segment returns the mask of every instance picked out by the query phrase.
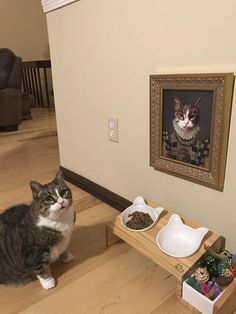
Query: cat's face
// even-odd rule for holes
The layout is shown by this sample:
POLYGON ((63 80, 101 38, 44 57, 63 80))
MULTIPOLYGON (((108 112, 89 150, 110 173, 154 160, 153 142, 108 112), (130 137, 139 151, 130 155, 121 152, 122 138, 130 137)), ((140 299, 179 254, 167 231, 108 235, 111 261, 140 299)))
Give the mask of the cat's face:
POLYGON ((186 131, 191 130, 199 124, 199 111, 198 104, 200 100, 200 98, 196 103, 192 105, 188 104, 182 104, 182 103, 178 97, 175 97, 175 120, 181 129, 186 131))
POLYGON ((41 216, 53 219, 60 216, 63 212, 67 210, 72 203, 72 194, 70 188, 65 184, 62 173, 60 170, 53 181, 47 184, 43 185, 37 182, 32 182, 30 183, 33 195, 34 202, 37 203, 37 208, 41 216))

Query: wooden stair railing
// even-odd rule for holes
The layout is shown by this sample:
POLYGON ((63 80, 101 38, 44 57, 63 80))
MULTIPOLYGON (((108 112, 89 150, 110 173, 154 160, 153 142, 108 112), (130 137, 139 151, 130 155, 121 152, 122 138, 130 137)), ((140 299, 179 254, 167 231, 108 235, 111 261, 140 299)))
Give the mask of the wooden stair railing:
POLYGON ((52 83, 47 73, 49 68, 51 72, 51 60, 40 60, 36 61, 22 61, 23 69, 23 84, 22 88, 24 93, 33 94, 35 98, 36 106, 41 107, 48 107, 52 106, 52 101, 50 95, 53 95, 53 89, 49 90, 49 79, 52 87, 52 83))

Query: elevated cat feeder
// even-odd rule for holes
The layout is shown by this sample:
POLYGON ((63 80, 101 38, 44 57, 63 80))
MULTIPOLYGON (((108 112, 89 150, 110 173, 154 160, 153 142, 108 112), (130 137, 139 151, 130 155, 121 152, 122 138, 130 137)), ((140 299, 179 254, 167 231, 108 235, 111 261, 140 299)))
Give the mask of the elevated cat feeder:
MULTIPOLYGON (((108 246, 109 246, 121 239, 140 252, 144 255, 153 260, 154 262, 177 278, 178 282, 177 295, 180 301, 195 313, 200 313, 196 309, 200 303, 201 313, 204 309, 204 313, 210 314, 217 313, 232 313, 236 308, 236 304, 234 296, 236 291, 236 280, 227 287, 221 295, 221 296, 214 301, 210 301, 199 293, 197 294, 195 290, 190 287, 187 292, 184 290, 185 300, 183 298, 183 290, 186 286, 185 281, 193 272, 198 262, 207 252, 204 247, 217 251, 225 247, 224 239, 218 234, 212 231, 208 231, 196 252, 190 256, 186 257, 175 257, 168 255, 159 248, 156 242, 157 235, 163 228, 167 226, 170 219, 174 213, 170 210, 165 210, 160 215, 156 224, 151 228, 143 232, 133 232, 124 227, 121 221, 121 214, 117 215, 117 217, 107 225, 106 237, 108 246)), ((201 227, 190 220, 181 217, 184 224, 195 229, 201 227)), ((147 201, 147 204, 153 208, 158 207, 158 203, 151 201, 147 201)))

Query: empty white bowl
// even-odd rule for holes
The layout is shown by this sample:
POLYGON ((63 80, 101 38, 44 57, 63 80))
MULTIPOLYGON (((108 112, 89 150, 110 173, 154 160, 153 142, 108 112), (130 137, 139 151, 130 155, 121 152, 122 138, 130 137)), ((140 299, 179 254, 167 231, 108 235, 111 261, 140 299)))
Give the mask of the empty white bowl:
POLYGON ((121 217, 121 222, 124 227, 129 230, 132 231, 136 232, 145 231, 153 227, 157 221, 159 217, 159 216, 164 209, 165 208, 160 207, 156 208, 153 208, 147 205, 144 200, 142 196, 137 196, 139 197, 136 197, 132 205, 127 208, 122 212, 121 217), (136 230, 130 228, 125 224, 132 218, 128 216, 136 211, 146 213, 148 213, 152 219, 153 221, 153 223, 149 226, 147 228, 136 230))
POLYGON ((195 229, 188 226, 183 223, 181 219, 177 214, 173 214, 170 218, 168 223, 165 227, 161 229, 157 235, 156 240, 157 244, 162 251, 171 256, 176 257, 186 257, 190 256, 196 252, 199 248, 201 244, 203 237, 207 234, 208 230, 207 228, 203 227, 195 229))

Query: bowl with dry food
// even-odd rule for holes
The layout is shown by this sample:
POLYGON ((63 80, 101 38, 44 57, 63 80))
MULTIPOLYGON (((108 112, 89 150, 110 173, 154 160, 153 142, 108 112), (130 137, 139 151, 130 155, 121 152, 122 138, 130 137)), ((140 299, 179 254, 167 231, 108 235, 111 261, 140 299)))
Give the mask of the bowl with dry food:
POLYGON ((139 197, 136 197, 132 205, 127 208, 122 212, 121 217, 121 222, 124 227, 131 231, 139 232, 141 231, 145 231, 153 227, 156 223, 160 215, 164 209, 165 208, 159 207, 157 208, 153 208, 146 204, 142 196, 137 196, 139 197))

